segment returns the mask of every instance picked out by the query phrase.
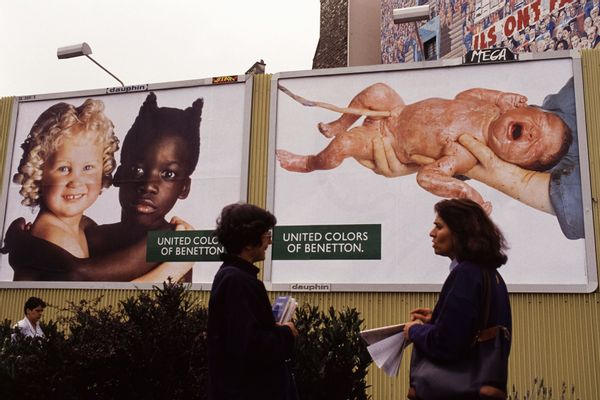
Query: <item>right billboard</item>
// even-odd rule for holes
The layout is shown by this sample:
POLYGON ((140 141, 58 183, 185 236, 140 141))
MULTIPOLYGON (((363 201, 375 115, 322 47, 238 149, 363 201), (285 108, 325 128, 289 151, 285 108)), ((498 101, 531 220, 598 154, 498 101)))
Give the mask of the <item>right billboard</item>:
POLYGON ((275 155, 271 164, 271 206, 278 219, 271 262, 267 264, 265 279, 277 290, 429 291, 438 289, 448 273, 448 260, 434 255, 429 235, 434 217, 433 205, 444 198, 466 197, 480 204, 500 227, 509 243, 508 262, 501 270, 512 291, 539 292, 592 292, 597 286, 595 254, 579 58, 553 58, 483 66, 458 66, 415 69, 336 70, 317 75, 313 72, 275 75, 276 99, 272 107, 275 155))

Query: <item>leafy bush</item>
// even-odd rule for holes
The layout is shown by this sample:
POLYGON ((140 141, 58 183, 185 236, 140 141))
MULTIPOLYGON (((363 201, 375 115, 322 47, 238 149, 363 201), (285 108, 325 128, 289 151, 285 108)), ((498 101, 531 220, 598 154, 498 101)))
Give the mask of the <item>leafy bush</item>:
POLYGON ((366 393, 367 386, 366 381, 367 369, 372 361, 359 334, 362 322, 356 309, 347 309, 338 313, 331 307, 326 313, 322 312, 316 307, 305 305, 296 312, 295 322, 300 334, 296 342, 295 353, 295 374, 300 400, 365 400, 369 398, 366 393))
POLYGON ((91 304, 84 301, 70 306, 71 315, 65 319, 70 329, 69 343, 73 349, 72 365, 79 373, 72 385, 75 394, 84 393, 95 399, 125 398, 172 399, 205 399, 207 391, 206 348, 207 309, 191 299, 191 293, 181 284, 167 283, 161 288, 156 287, 151 294, 142 292, 136 297, 131 297, 121 302, 119 312, 114 312, 111 307, 97 309, 97 301, 91 304))
POLYGON ((65 347, 65 337, 57 328, 56 323, 51 322, 41 325, 46 334, 45 338, 33 338, 24 336, 20 331, 15 332, 10 321, 4 320, 0 328, 0 399, 25 398, 52 399, 61 397, 56 395, 56 387, 61 387, 54 381, 60 381, 60 376, 64 363, 61 356, 65 347), (14 339, 10 336, 14 333, 14 339))
POLYGON ((207 373, 206 348, 207 309, 191 299, 191 293, 181 284, 165 283, 163 288, 155 287, 152 293, 143 293, 122 301, 116 310, 111 307, 102 308, 98 306, 100 299, 69 304, 60 320, 68 329, 67 336, 57 331, 55 323, 41 325, 47 338, 27 338, 20 335, 13 342, 10 338, 11 327, 6 321, 0 330, 3 337, 0 352, 0 398, 75 399, 104 399, 127 398, 166 399, 207 399, 207 373))
MULTIPOLYGON (((14 340, 11 321, 0 322, 0 399, 27 399, 94 400, 126 398, 135 399, 206 399, 208 375, 207 366, 207 308, 192 298, 192 294, 185 285, 168 282, 150 292, 142 292, 119 303, 117 307, 100 307, 100 298, 90 301, 83 300, 77 303, 70 303, 63 309, 58 322, 41 323, 46 336, 42 338, 29 338, 18 332, 14 340)), ((331 307, 327 313, 320 312, 317 308, 306 305, 297 312, 296 323, 301 333, 297 340, 295 372, 301 400, 339 399, 366 400, 366 373, 370 358, 359 336, 361 321, 357 311, 348 309, 337 314, 331 307)))

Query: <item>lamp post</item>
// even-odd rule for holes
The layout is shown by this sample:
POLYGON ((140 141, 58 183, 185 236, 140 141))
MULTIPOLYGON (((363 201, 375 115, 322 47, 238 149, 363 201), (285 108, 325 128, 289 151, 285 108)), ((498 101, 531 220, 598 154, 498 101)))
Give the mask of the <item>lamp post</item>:
POLYGON ((425 58, 424 47, 420 37, 419 30, 417 24, 418 21, 428 20, 430 14, 429 5, 423 5, 419 6, 409 7, 403 8, 393 9, 393 19, 395 24, 407 23, 412 22, 416 33, 417 41, 422 57, 425 58))
POLYGON ((91 57, 92 51, 89 45, 85 41, 84 43, 69 46, 61 47, 57 49, 57 59, 63 59, 84 56, 86 57, 115 79, 120 83, 122 87, 125 87, 124 83, 117 77, 112 73, 91 57))

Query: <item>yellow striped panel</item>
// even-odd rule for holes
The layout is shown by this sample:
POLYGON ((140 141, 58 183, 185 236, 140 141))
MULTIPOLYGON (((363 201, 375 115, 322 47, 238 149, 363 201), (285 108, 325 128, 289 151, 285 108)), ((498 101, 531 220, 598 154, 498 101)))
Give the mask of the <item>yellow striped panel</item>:
MULTIPOLYGON (((2 97, 0 100, 0 179, 2 179, 4 172, 4 167, 8 153, 7 148, 10 127, 12 114, 12 110, 14 102, 14 97, 2 97)), ((7 183, 5 183, 0 191, 0 195, 4 195, 4 188, 7 183)))

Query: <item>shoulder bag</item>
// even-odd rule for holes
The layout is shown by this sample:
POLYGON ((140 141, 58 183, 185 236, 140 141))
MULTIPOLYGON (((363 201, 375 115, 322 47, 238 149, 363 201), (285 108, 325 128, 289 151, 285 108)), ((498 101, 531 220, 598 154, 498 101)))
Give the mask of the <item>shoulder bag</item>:
POLYGON ((489 318, 491 297, 491 271, 484 270, 484 284, 482 300, 482 308, 484 312, 480 321, 480 327, 474 339, 469 353, 464 358, 448 361, 441 361, 428 358, 413 345, 410 369, 410 387, 408 398, 421 400, 482 399, 506 399, 506 388, 508 373, 508 359, 510 347, 510 333, 506 327, 500 326, 486 327, 489 318))

